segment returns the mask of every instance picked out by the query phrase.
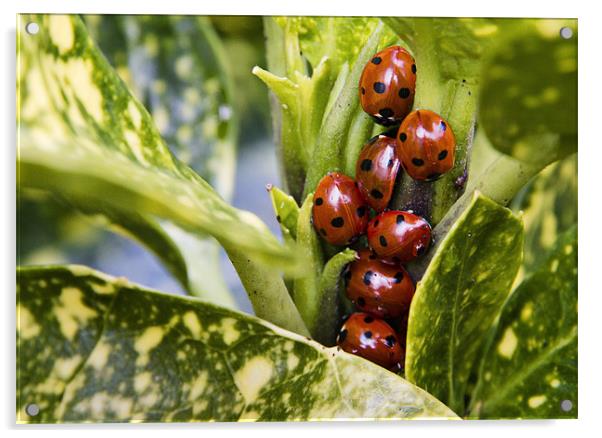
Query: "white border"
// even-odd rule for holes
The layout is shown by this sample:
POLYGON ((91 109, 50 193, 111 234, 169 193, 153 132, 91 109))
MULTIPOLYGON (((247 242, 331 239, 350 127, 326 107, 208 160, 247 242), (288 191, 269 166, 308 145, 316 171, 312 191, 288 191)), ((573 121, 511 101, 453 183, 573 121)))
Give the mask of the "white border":
POLYGON ((590 1, 561 1, 529 2, 522 0, 506 0, 498 2, 387 0, 353 2, 349 1, 301 0, 289 3, 282 0, 228 0, 193 2, 189 0, 147 0, 137 3, 120 0, 105 0, 98 2, 64 0, 28 1, 8 1, 1 2, 2 41, 0 45, 3 99, 0 108, 0 131, 4 140, 1 150, 4 213, 0 215, 2 223, 0 239, 3 244, 1 271, 5 284, 4 293, 2 350, 4 358, 1 362, 4 393, 2 397, 2 425, 10 435, 19 431, 25 435, 43 433, 45 437, 81 435, 83 429, 91 436, 102 436, 115 431, 140 432, 150 436, 162 436, 167 432, 189 435, 209 433, 213 436, 228 434, 259 436, 305 436, 316 431, 356 436, 372 434, 413 436, 482 436, 485 432, 488 437, 526 436, 542 432, 547 436, 590 436, 589 432, 601 429, 598 421, 600 401, 601 332, 600 317, 602 288, 597 256, 602 247, 600 225, 600 176, 602 163, 602 146, 600 138, 600 81, 602 77, 599 49, 602 39, 600 18, 590 1), (565 17, 577 17, 579 21, 579 179, 580 193, 579 206, 580 246, 579 251, 580 339, 579 358, 580 384, 578 421, 499 421, 451 423, 447 422, 419 422, 287 424, 210 424, 120 426, 116 425, 19 427, 14 426, 14 342, 15 192, 15 25, 17 12, 78 13, 162 14, 281 15, 383 15, 438 16, 565 17))

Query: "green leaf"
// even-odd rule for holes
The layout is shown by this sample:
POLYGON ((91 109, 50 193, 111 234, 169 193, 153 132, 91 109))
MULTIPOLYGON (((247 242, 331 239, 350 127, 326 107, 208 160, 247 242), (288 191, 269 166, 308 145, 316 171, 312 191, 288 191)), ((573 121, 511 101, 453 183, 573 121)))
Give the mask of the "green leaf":
POLYGON ((479 121, 494 146, 502 152, 523 161, 547 164, 577 151, 577 20, 552 20, 522 20, 520 26, 516 25, 503 34, 491 49, 483 67, 481 90, 479 121), (574 37, 568 40, 560 37, 560 29, 565 26, 573 29, 574 37))
POLYGON ((577 155, 575 154, 559 162, 553 164, 544 170, 527 186, 518 194, 512 205, 513 210, 523 210, 523 220, 525 224, 525 246, 523 266, 524 273, 530 273, 541 264, 556 241, 557 237, 576 223, 578 210, 577 205, 577 155))
POLYGON ((232 109, 233 86, 227 62, 224 62, 224 50, 207 17, 143 15, 127 16, 102 15, 83 17, 92 36, 106 57, 138 99, 148 110, 155 122, 159 133, 179 160, 189 165, 207 181, 226 199, 231 199, 235 170, 235 155, 238 120, 232 109))
POLYGON ((410 310, 407 341, 406 364, 406 376, 411 382, 433 394, 461 416, 464 412, 464 398, 469 378, 485 340, 486 335, 509 293, 521 261, 523 238, 522 222, 512 212, 489 199, 477 194, 470 205, 455 224, 439 247, 424 276, 418 284, 410 310))
POLYGON ((115 279, 81 266, 24 268, 18 270, 17 419, 19 423, 86 422, 117 421, 142 422, 224 421, 249 420, 280 421, 291 420, 456 417, 449 409, 427 393, 392 373, 365 360, 334 348, 328 348, 255 318, 193 299, 149 291, 120 279, 115 279), (34 402, 41 408, 38 416, 28 417, 24 407, 34 402))
POLYGON ((299 213, 299 207, 293 197, 287 194, 278 188, 270 185, 267 188, 269 193, 277 220, 279 223, 282 234, 285 241, 294 241, 297 237, 297 229, 299 213))
POLYGON ((84 25, 76 16, 20 16, 20 24, 33 20, 40 24, 40 31, 34 38, 19 32, 19 160, 18 171, 19 185, 57 192, 74 202, 101 200, 117 210, 161 217, 201 236, 210 234, 222 243, 234 245, 262 263, 289 269, 298 266, 294 252, 282 246, 255 215, 231 207, 197 174, 174 158, 157 132, 149 115, 130 93, 89 37, 84 25))
MULTIPOLYGON (((130 16, 103 15, 84 17, 88 29, 104 54, 130 89, 149 111, 161 136, 179 160, 189 165, 215 188, 226 201, 231 200, 235 175, 236 145, 238 118, 232 110, 233 91, 231 75, 223 58, 225 53, 207 17, 142 15, 130 16)), ((224 306, 235 308, 235 302, 221 274, 219 244, 209 236, 200 237, 163 222, 164 229, 177 243, 191 270, 189 290, 192 294, 224 306)))
POLYGON ((560 236, 544 263, 514 291, 504 306, 498 323, 481 362, 478 382, 473 395, 470 417, 494 418, 577 418, 577 226, 560 236), (567 399, 572 409, 564 410, 561 403, 567 399))

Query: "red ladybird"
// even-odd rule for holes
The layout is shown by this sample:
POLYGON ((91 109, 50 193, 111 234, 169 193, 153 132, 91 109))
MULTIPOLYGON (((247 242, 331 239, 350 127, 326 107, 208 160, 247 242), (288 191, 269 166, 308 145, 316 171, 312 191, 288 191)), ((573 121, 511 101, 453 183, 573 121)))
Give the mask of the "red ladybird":
POLYGON ((400 166, 400 160, 397 152, 396 139, 383 135, 379 135, 371 139, 363 148, 356 163, 356 179, 360 190, 369 206, 380 212, 386 208, 391 198, 394 186, 400 166))
POLYGON ((403 48, 399 46, 393 46, 385 49, 375 55, 365 66, 359 82, 359 95, 361 104, 364 111, 373 117, 376 122, 386 126, 398 123, 410 112, 414 101, 416 78, 416 67, 414 58, 403 48))
POLYGON ((337 339, 337 344, 346 352, 360 356, 377 364, 388 369, 399 369, 401 362, 404 353, 399 342, 397 335, 391 326, 384 321, 365 313, 353 313, 342 326, 337 339))
POLYGON ((379 257, 399 263, 406 263, 411 261, 425 252, 429 248, 431 237, 431 227, 425 219, 409 212, 399 211, 390 211, 384 212, 372 219, 368 226, 367 233, 369 245, 372 249, 379 257))
POLYGON ((380 260, 370 250, 364 249, 359 252, 359 258, 350 264, 344 274, 347 297, 358 307, 363 311, 380 318, 394 318, 408 312, 415 289, 414 284, 409 274, 401 265, 386 263, 380 260))
POLYGON ((456 143, 451 126, 439 115, 432 111, 426 110, 418 110, 409 114, 403 121, 399 129, 397 139, 399 154, 403 165, 408 174, 414 179, 419 180, 433 181, 449 170, 453 168, 456 143))
POLYGON ((368 220, 368 209, 354 180, 343 174, 332 172, 321 178, 314 194, 312 213, 313 224, 318 233, 329 243, 335 245, 346 245, 365 232, 368 220))

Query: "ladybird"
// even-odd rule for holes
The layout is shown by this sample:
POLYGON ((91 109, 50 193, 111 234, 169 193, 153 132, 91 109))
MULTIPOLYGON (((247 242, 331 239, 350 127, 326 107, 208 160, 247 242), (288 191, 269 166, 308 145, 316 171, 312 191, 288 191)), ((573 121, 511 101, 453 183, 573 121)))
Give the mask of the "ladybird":
POLYGON ((392 210, 381 213, 372 219, 368 226, 367 232, 368 242, 371 249, 381 258, 398 263, 406 263, 411 261, 425 253, 430 244, 431 238, 431 228, 428 222, 423 218, 409 212, 392 210))
POLYGON ((439 114, 429 110, 418 110, 412 112, 404 119, 399 128, 397 138, 398 149, 402 164, 407 173, 415 180, 435 181, 443 174, 453 168, 456 143, 452 128, 439 114))
POLYGON ((380 318, 395 318, 409 311, 409 307, 414 294, 415 288, 413 281, 407 271, 400 264, 392 264, 384 262, 367 248, 358 252, 358 259, 349 264, 344 275, 347 297, 362 311, 380 318))
POLYGON ((330 172, 320 180, 313 197, 312 218, 313 224, 317 232, 329 243, 335 245, 345 245, 351 243, 360 235, 364 233, 369 219, 368 215, 369 211, 355 181, 346 175, 334 172, 330 172))
POLYGON ((416 78, 416 66, 415 61, 408 51, 399 46, 391 46, 375 54, 364 68, 359 83, 359 96, 361 105, 364 111, 374 118, 377 123, 387 126, 399 123, 410 111, 414 101, 416 78))
POLYGON ((356 180, 364 198, 370 207, 379 212, 385 209, 389 203, 393 192, 393 188, 401 165, 397 150, 396 140, 386 135, 378 135, 372 139, 365 145, 360 153, 356 166, 356 180))
POLYGON ((383 320, 374 317, 366 313, 353 313, 342 326, 337 338, 337 344, 346 352, 360 356, 385 368, 390 369, 399 369, 401 366, 401 361, 404 354, 398 338, 393 328, 383 320))

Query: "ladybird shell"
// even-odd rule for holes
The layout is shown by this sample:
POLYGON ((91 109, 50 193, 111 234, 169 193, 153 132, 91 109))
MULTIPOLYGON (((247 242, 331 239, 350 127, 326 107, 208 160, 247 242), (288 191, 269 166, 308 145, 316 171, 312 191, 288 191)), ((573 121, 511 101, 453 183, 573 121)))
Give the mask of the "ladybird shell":
POLYGON ((407 263, 415 259, 425 253, 430 245, 431 237, 431 228, 427 221, 423 218, 408 212, 394 210, 384 212, 372 219, 368 225, 367 232, 369 246, 378 256, 386 260, 398 263, 407 263))
POLYGON ((333 245, 345 245, 350 243, 365 232, 368 220, 368 208, 354 180, 348 176, 332 171, 320 180, 313 197, 312 218, 313 224, 318 234, 329 243, 333 245))
POLYGON ((395 139, 385 135, 378 135, 369 141, 363 148, 358 158, 356 166, 356 179, 359 188, 364 198, 370 207, 379 212, 385 209, 389 203, 393 192, 395 182, 401 165, 397 150, 397 145, 395 139))
POLYGON ((399 264, 385 263, 369 250, 365 249, 358 252, 358 259, 351 263, 346 270, 344 276, 347 297, 362 311, 380 318, 394 318, 408 312, 415 290, 414 283, 407 271, 399 264))
POLYGON ((433 111, 425 110, 418 110, 412 112, 404 119, 399 128, 397 138, 398 150, 404 169, 413 179, 431 181, 438 179, 441 175, 452 169, 454 165, 456 141, 452 128, 442 117, 433 111))
POLYGON ((386 126, 398 123, 410 112, 414 101, 416 78, 416 66, 415 61, 408 51, 399 46, 391 46, 379 52, 371 58, 365 66, 360 78, 359 87, 360 102, 363 110, 374 118, 376 122, 386 126))
POLYGON ((383 320, 375 318, 367 313, 353 313, 342 326, 337 338, 337 344, 346 352, 360 356, 379 365, 388 369, 399 369, 404 352, 401 346, 397 335, 392 327, 383 320))

